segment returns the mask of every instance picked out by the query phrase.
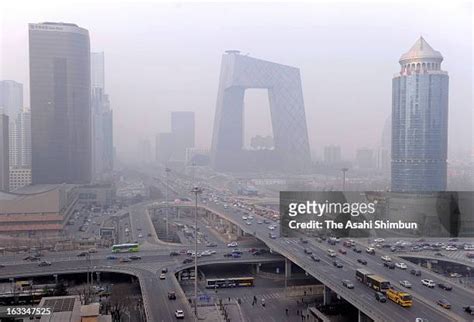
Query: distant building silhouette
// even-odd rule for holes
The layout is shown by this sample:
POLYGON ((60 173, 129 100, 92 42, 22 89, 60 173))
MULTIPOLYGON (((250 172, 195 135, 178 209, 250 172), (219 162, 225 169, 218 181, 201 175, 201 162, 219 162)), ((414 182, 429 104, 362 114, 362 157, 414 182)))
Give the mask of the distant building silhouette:
POLYGON ((195 144, 195 117, 194 112, 186 111, 175 111, 171 113, 171 132, 173 136, 174 140, 172 156, 172 159, 176 161, 185 161, 186 157, 186 149, 190 148, 194 148, 195 144))
POLYGON ((113 112, 110 107, 109 97, 105 92, 105 60, 103 52, 95 53, 91 53, 91 113, 92 131, 91 135, 92 139, 92 163, 94 179, 113 170, 114 153, 113 146, 113 112))
POLYGON ((4 114, 0 108, 0 191, 9 191, 9 117, 5 114, 4 114))
POLYGON ((442 55, 428 44, 423 37, 420 37, 410 50, 400 58, 401 71, 393 78, 392 87, 392 156, 391 187, 392 191, 441 191, 446 190, 447 172, 448 112, 448 100, 449 78, 447 72, 441 70, 442 55))

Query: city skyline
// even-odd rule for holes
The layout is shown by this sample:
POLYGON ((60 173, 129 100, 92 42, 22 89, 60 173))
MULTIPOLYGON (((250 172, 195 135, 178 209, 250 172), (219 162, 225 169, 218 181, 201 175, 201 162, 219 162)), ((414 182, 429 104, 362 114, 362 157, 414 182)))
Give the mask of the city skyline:
MULTIPOLYGON (((201 37, 189 40, 188 35, 193 34, 186 23, 181 29, 169 29, 169 25, 154 24, 144 19, 120 34, 132 44, 136 44, 134 35, 138 32, 149 37, 158 36, 168 50, 156 53, 156 47, 149 42, 130 46, 141 50, 121 50, 114 37, 106 38, 104 25, 93 19, 85 21, 83 16, 73 14, 63 7, 45 15, 45 20, 57 20, 77 22, 93 30, 92 49, 107 52, 108 67, 114 70, 113 76, 108 76, 108 93, 114 98, 115 124, 118 130, 115 134, 119 156, 127 158, 134 154, 136 145, 133 138, 154 138, 157 132, 167 132, 166 114, 175 107, 196 112, 196 147, 210 148, 218 80, 219 56, 226 49, 239 49, 253 56, 300 67, 308 124, 309 139, 313 157, 321 159, 323 146, 333 144, 342 146, 345 156, 355 156, 357 148, 364 147, 377 148, 378 140, 383 130, 383 123, 390 113, 390 80, 400 48, 407 48, 418 34, 422 34, 434 47, 442 49, 446 57, 444 64, 451 74, 451 103, 454 107, 450 119, 450 136, 450 157, 458 157, 461 150, 467 156, 472 135, 471 107, 468 103, 471 99, 471 75, 464 67, 469 56, 461 53, 472 52, 471 44, 461 40, 463 35, 469 35, 470 8, 461 3, 431 6, 420 21, 406 19, 403 25, 394 24, 393 20, 402 10, 401 6, 370 6, 364 3, 349 6, 360 14, 345 21, 337 10, 339 3, 332 7, 321 4, 300 4, 283 13, 279 4, 266 8, 249 4, 237 9, 249 17, 246 28, 236 32, 230 27, 238 23, 231 19, 223 20, 218 17, 230 4, 195 6, 150 5, 149 12, 174 17, 180 13, 199 12, 205 8, 209 22, 202 25, 201 37), (286 40, 289 48, 276 40, 269 28, 260 26, 255 16, 263 12, 267 14, 278 34, 286 40), (176 51, 179 47, 175 39, 181 39, 194 48, 200 38, 206 45, 202 53, 193 54, 189 51, 176 51), (369 23, 363 19, 368 13, 386 15, 391 11, 395 14, 385 22, 369 23), (437 23, 443 12, 456 12, 456 23, 448 18, 441 27, 437 23), (206 36, 211 27, 211 21, 221 25, 214 42, 206 36), (157 67, 143 69, 138 63, 150 66, 151 55, 166 63, 157 67), (337 130, 327 122, 318 123, 321 118, 334 119, 339 117, 337 130), (302 36, 309 36, 317 46, 301 42, 302 36), (321 18, 324 12, 326 16, 317 26, 311 23, 311 18, 321 18), (133 88, 137 94, 133 98, 121 88, 133 88), (269 40, 264 47, 255 40, 265 36, 269 40), (395 28, 398 36, 390 38, 387 28, 395 28), (356 56, 344 58, 343 52, 354 51, 356 56), (140 80, 140 86, 130 84, 132 78, 140 80), (124 78, 125 72, 131 76, 139 73, 140 77, 124 78), (350 23, 355 26, 354 31, 345 27, 350 23), (142 33, 144 27, 149 27, 150 33, 142 33), (187 95, 176 95, 181 88, 187 95), (199 82, 199 90, 191 84, 199 82), (377 26, 380 32, 371 32, 377 26), (290 48, 299 48, 290 54, 290 48), (357 135, 351 135, 351 130, 357 131, 357 135), (279 22, 281 16, 289 18, 279 22), (349 111, 358 111, 348 116, 349 111), (460 138, 469 137, 467 141, 460 138)), ((3 78, 13 78, 25 84, 20 65, 14 68, 7 63, 14 50, 21 63, 22 52, 18 46, 23 31, 19 28, 16 34, 21 36, 14 41, 6 34, 5 41, 13 46, 5 47, 6 58, 3 78)), ((269 113, 246 114, 246 142, 256 134, 267 135, 271 132, 269 113)), ((252 90, 247 93, 245 100, 251 111, 265 110, 268 103, 264 91, 252 90)), ((19 21, 9 18, 6 22, 6 27, 18 26, 19 21)), ((106 26, 122 28, 110 17, 106 26)), ((144 8, 139 5, 130 10, 138 12, 144 8)), ((30 91, 25 87, 25 102, 30 91)), ((104 7, 96 6, 99 13, 104 7)), ((415 11, 420 4, 414 4, 415 11)))

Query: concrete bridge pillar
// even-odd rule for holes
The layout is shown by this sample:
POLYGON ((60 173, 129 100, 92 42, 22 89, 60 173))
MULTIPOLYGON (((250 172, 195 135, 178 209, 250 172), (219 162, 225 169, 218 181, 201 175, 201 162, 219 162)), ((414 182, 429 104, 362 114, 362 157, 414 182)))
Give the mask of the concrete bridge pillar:
POLYGON ((426 264, 427 269, 431 270, 432 268, 432 264, 430 260, 428 260, 427 259, 426 264))
POLYGON ((374 320, 369 317, 364 313, 362 311, 358 310, 358 322, 373 322, 374 320))
POLYGON ((292 262, 286 258, 285 259, 285 278, 290 278, 292 274, 292 272, 291 268, 292 262))
POLYGON ((329 305, 331 303, 332 299, 332 290, 330 288, 325 285, 324 284, 323 297, 323 304, 325 305, 329 305))
POLYGON ((101 280, 100 279, 100 273, 102 272, 96 272, 96 279, 98 284, 100 284, 101 280))
POLYGON ((260 268, 261 264, 259 263, 258 262, 255 266, 255 273, 258 274, 260 273, 260 268))

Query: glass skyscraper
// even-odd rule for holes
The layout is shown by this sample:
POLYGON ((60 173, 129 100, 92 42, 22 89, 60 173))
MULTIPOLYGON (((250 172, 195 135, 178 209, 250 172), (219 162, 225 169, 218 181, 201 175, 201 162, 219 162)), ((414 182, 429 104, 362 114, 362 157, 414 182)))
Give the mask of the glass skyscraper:
POLYGON ((30 74, 31 109, 32 153, 32 184, 79 183, 88 183, 91 179, 91 126, 90 95, 91 91, 90 62, 90 44, 88 31, 74 24, 66 23, 47 23, 29 24, 29 52, 30 74))
POLYGON ((448 100, 449 78, 447 72, 441 70, 442 55, 431 47, 421 36, 410 50, 400 58, 401 71, 392 80, 392 158, 391 187, 392 191, 446 191, 447 181, 448 107, 448 100))

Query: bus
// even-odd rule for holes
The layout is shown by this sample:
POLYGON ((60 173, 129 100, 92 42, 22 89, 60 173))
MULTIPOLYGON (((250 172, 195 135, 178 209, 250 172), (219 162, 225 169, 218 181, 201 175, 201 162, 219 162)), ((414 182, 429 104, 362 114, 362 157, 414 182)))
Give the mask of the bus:
POLYGON ((356 272, 356 279, 360 282, 364 284, 377 291, 384 293, 391 287, 390 282, 383 278, 368 271, 364 269, 357 269, 356 272))
POLYGON ((206 279, 206 288, 222 288, 243 287, 250 287, 254 286, 254 278, 252 277, 238 277, 234 278, 222 278, 206 279))
POLYGON ((124 252, 138 252, 139 250, 139 244, 137 243, 128 243, 124 244, 117 244, 112 246, 112 251, 113 253, 124 252))
POLYGON ((412 300, 412 296, 408 293, 399 289, 394 287, 390 287, 386 292, 386 296, 391 300, 397 304, 403 307, 411 307, 413 302, 412 300))

